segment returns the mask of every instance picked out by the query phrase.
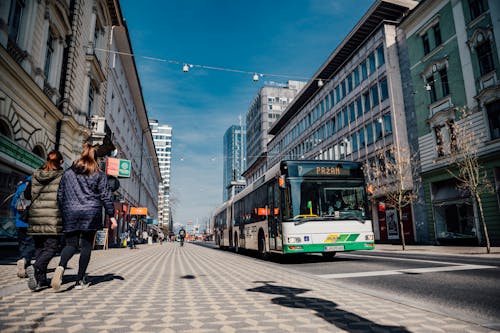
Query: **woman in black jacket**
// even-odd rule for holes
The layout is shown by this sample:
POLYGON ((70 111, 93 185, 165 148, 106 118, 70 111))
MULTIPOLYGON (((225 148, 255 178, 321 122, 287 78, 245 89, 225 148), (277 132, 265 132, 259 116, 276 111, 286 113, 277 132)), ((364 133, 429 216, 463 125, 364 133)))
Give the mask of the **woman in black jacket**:
POLYGON ((117 225, 114 215, 114 208, 111 193, 108 187, 107 176, 101 171, 95 157, 96 149, 87 142, 79 159, 75 161, 71 167, 65 171, 62 177, 58 193, 58 200, 62 215, 66 246, 62 249, 60 262, 51 281, 51 285, 54 290, 60 289, 63 275, 69 261, 77 250, 79 240, 81 237, 78 274, 75 289, 82 289, 88 287, 85 275, 90 259, 93 241, 97 230, 102 228, 102 206, 110 219, 112 229, 116 229, 117 225))

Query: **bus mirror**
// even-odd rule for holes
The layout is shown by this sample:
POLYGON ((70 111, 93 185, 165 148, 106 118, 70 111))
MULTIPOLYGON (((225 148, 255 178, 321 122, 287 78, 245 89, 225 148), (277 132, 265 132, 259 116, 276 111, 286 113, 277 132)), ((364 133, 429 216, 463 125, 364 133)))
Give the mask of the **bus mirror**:
POLYGON ((284 176, 280 176, 278 179, 278 183, 280 188, 285 188, 285 180, 284 176))

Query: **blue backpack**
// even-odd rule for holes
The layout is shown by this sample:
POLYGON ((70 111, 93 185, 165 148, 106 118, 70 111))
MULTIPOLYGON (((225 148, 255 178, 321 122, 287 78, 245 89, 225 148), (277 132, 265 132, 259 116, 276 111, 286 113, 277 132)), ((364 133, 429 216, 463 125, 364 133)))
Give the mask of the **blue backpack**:
POLYGON ((28 184, 31 180, 31 175, 19 184, 14 195, 13 196, 10 205, 11 211, 15 218, 16 223, 16 227, 28 227, 28 224, 23 220, 23 216, 26 211, 31 203, 31 201, 26 199, 24 195, 24 192, 28 184))

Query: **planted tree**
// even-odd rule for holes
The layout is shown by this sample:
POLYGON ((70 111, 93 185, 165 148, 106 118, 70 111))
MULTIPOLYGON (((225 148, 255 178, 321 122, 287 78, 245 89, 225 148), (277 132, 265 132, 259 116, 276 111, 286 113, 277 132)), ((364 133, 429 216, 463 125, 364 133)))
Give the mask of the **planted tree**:
POLYGON ((494 193, 494 188, 486 172, 480 162, 479 155, 479 149, 484 141, 483 134, 474 128, 474 114, 466 108, 462 108, 458 110, 458 117, 457 121, 448 121, 448 125, 450 130, 450 145, 449 149, 450 165, 447 169, 448 173, 458 181, 458 189, 468 191, 476 205, 480 214, 480 220, 486 243, 487 254, 491 251, 488 231, 484 215, 482 197, 486 194, 494 193))
POLYGON ((403 251, 406 245, 403 221, 403 209, 413 204, 417 199, 417 187, 413 180, 416 179, 416 173, 418 163, 417 154, 411 155, 408 148, 400 147, 393 147, 389 149, 377 152, 376 157, 371 159, 365 166, 367 179, 369 188, 372 189, 373 195, 375 197, 383 196, 388 205, 394 207, 398 213, 399 233, 403 251))

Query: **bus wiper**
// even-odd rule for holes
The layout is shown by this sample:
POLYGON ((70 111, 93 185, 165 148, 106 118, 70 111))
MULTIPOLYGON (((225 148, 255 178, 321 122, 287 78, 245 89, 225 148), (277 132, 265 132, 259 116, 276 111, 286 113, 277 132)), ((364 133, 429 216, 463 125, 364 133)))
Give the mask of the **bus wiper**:
POLYGON ((364 223, 367 221, 362 218, 354 214, 347 214, 349 215, 344 215, 343 218, 349 219, 353 219, 358 221, 362 223, 364 223))
POLYGON ((318 216, 313 214, 314 215, 300 215, 294 216, 292 220, 290 221, 297 221, 293 224, 295 225, 299 225, 307 222, 314 221, 322 221, 326 219, 318 216))

